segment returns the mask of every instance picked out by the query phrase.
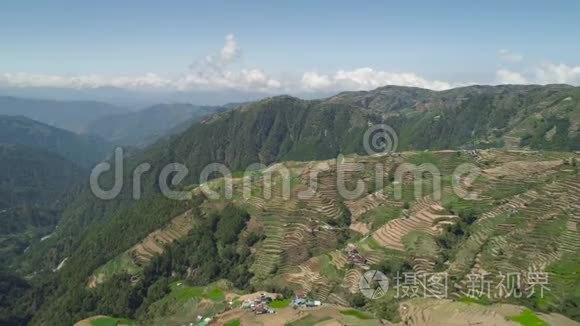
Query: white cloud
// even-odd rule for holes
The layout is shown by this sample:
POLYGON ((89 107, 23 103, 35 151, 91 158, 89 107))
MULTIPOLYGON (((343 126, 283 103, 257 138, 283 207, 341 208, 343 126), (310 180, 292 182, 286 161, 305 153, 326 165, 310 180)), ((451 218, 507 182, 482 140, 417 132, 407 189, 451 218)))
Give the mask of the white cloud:
POLYGON ((153 73, 149 73, 139 76, 108 76, 98 75, 66 76, 42 74, 21 73, 8 73, 0 74, 0 85, 15 87, 42 87, 73 88, 80 89, 85 88, 114 87, 131 89, 144 88, 165 88, 174 86, 174 81, 170 79, 165 78, 153 73))
POLYGON ((361 90, 368 90, 387 85, 411 86, 439 90, 443 90, 462 85, 464 84, 457 84, 436 80, 429 80, 419 76, 414 73, 395 73, 384 71, 375 70, 368 67, 351 70, 339 70, 333 75, 319 74, 315 72, 305 72, 302 78, 302 87, 307 90, 346 90, 350 89, 361 90))
POLYGON ((544 64, 535 69, 535 73, 536 81, 543 84, 552 83, 562 83, 576 85, 580 85, 580 66, 569 66, 565 64, 544 64))
POLYGON ((438 90, 451 88, 465 84, 454 84, 437 80, 429 80, 421 77, 414 73, 395 73, 377 70, 367 67, 350 70, 339 70, 331 74, 320 74, 316 72, 305 72, 300 80, 280 80, 273 77, 261 69, 253 67, 244 67, 238 70, 232 69, 233 64, 240 61, 242 50, 233 34, 227 34, 224 45, 219 51, 199 58, 194 63, 190 65, 189 70, 180 76, 167 77, 151 73, 140 76, 105 76, 101 75, 65 76, 21 73, 0 75, 0 84, 19 87, 51 87, 74 88, 94 88, 108 86, 133 89, 203 90, 215 90, 230 89, 276 93, 282 91, 292 93, 304 91, 322 91, 367 90, 386 85, 392 85, 413 86, 438 90))
POLYGON ((497 70, 496 75, 496 81, 501 84, 548 84, 557 83, 575 85, 580 85, 580 66, 571 66, 564 64, 557 64, 547 63, 530 69, 525 72, 518 72, 506 69, 497 70))
POLYGON ((225 39, 225 43, 219 54, 209 55, 191 65, 190 70, 182 79, 177 82, 179 89, 185 90, 190 89, 225 89, 252 90, 264 92, 270 92, 278 89, 282 86, 281 82, 271 77, 263 71, 257 68, 243 69, 239 71, 233 71, 229 69, 229 66, 239 60, 242 52, 233 34, 228 34, 225 39))
POLYGON ((241 55, 241 50, 237 43, 237 42, 233 34, 228 34, 226 37, 226 41, 224 46, 221 51, 221 57, 222 61, 226 63, 231 62, 240 57, 241 55))
POLYGON ((429 80, 421 77, 414 73, 394 73, 376 70, 367 67, 351 70, 340 70, 332 74, 320 74, 316 72, 307 72, 303 74, 301 80, 280 80, 257 68, 248 68, 237 71, 231 70, 219 60, 212 56, 208 56, 194 64, 189 71, 181 76, 166 77, 151 73, 139 76, 108 76, 100 75, 66 76, 20 73, 10 74, 0 74, 0 85, 19 87, 36 87, 83 88, 114 87, 132 89, 186 90, 217 90, 230 89, 276 93, 282 91, 286 92, 319 91, 368 90, 387 85, 411 86, 439 90, 460 86, 467 84, 452 83, 436 80, 429 80))
POLYGON ((301 82, 303 87, 309 90, 322 90, 327 89, 334 85, 334 81, 332 81, 330 76, 325 75, 321 75, 315 72, 304 72, 301 82))
MULTIPOLYGON (((304 72, 300 78, 277 78, 256 67, 245 67, 241 61, 242 51, 234 34, 228 34, 225 38, 224 45, 213 53, 199 58, 180 76, 164 76, 154 73, 148 73, 141 75, 128 75, 110 76, 93 74, 89 75, 71 76, 27 73, 0 73, 0 86, 21 87, 31 87, 86 88, 113 87, 129 89, 160 90, 229 90, 254 91, 273 93, 330 92, 349 90, 368 90, 387 85, 394 85, 418 87, 436 90, 443 90, 473 84, 464 82, 452 82, 426 78, 414 72, 392 72, 365 67, 349 70, 339 70, 328 73, 321 73, 314 71, 304 72)), ((495 72, 496 82, 500 84, 557 83, 566 83, 580 86, 580 66, 548 63, 534 67, 527 67, 524 71, 502 68, 495 72)), ((521 61, 524 56, 503 48, 498 54, 502 60, 513 63, 521 61)))
POLYGON ((283 83, 269 76, 261 70, 257 69, 244 69, 237 73, 228 71, 224 71, 215 74, 191 73, 176 81, 176 86, 181 90, 187 90, 191 89, 202 90, 229 89, 252 91, 270 92, 280 88, 283 83))
POLYGON ((498 54, 501 60, 511 63, 516 63, 522 61, 523 57, 520 53, 513 52, 507 49, 502 49, 498 51, 498 54))
POLYGON ((264 72, 258 69, 251 69, 249 70, 242 70, 241 75, 242 73, 242 78, 250 87, 267 88, 278 88, 282 85, 280 82, 267 76, 264 72))
POLYGON ((505 69, 501 69, 496 72, 496 78, 498 83, 503 84, 527 84, 528 82, 525 77, 524 77, 519 73, 505 69))
POLYGON ((190 70, 180 76, 165 77, 152 73, 136 76, 111 76, 97 75, 65 76, 41 74, 19 73, 8 73, 0 74, 0 85, 15 87, 35 87, 80 88, 114 87, 130 89, 188 90, 211 90, 230 89, 269 92, 282 88, 282 82, 271 77, 263 71, 256 68, 242 69, 238 71, 230 70, 229 66, 241 58, 241 50, 233 34, 226 35, 224 47, 217 53, 203 57, 190 66, 190 70))

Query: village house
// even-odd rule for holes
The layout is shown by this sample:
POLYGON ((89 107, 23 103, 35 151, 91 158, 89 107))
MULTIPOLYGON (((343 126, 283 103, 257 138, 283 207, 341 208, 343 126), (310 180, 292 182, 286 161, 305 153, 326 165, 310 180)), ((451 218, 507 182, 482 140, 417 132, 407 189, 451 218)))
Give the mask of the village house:
POLYGON ((347 256, 347 263, 357 265, 367 265, 367 259, 360 254, 354 244, 348 244, 346 250, 345 249, 347 256))
POLYGON ((251 309, 257 315, 269 313, 271 314, 276 312, 267 305, 274 300, 271 297, 261 293, 259 297, 253 300, 249 299, 243 302, 241 307, 244 309, 251 309))

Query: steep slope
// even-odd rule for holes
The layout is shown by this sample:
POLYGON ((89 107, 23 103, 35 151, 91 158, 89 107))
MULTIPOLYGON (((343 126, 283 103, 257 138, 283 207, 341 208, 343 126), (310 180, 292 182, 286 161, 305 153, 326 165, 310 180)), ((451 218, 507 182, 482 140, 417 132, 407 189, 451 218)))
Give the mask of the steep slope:
POLYGON ((506 147, 510 148, 527 147, 535 149, 568 150, 578 150, 580 145, 580 88, 565 85, 529 86, 505 86, 475 86, 434 93, 432 97, 414 107, 412 111, 387 118, 386 122, 399 132, 400 146, 404 149, 439 149, 463 147, 479 148, 494 147, 506 147))
POLYGON ((108 143, 98 137, 87 135, 79 135, 72 132, 54 127, 20 116, 12 116, 0 115, 0 143, 22 145, 55 153, 78 164, 78 165, 87 167, 105 158, 105 155, 111 150, 112 146, 108 143))
POLYGON ((195 122, 211 114, 225 110, 220 107, 197 106, 189 104, 160 104, 142 110, 102 117, 91 122, 87 128, 88 132, 102 137, 115 144, 124 145, 145 146, 166 135, 175 134, 183 131, 195 122))
POLYGON ((204 166, 212 162, 220 162, 233 169, 245 168, 248 164, 259 162, 266 164, 283 160, 318 159, 330 158, 340 153, 352 153, 363 148, 359 142, 367 126, 368 120, 364 113, 349 105, 327 103, 323 101, 306 101, 287 96, 280 96, 261 101, 257 103, 242 106, 235 110, 215 115, 204 121, 195 125, 168 144, 173 159, 186 164, 192 173, 194 180, 204 166))
POLYGON ((529 147, 533 149, 580 150, 580 88, 563 85, 542 86, 474 86, 439 92, 410 88, 389 86, 368 92, 343 93, 329 99, 308 101, 286 96, 280 96, 241 106, 237 109, 214 116, 194 126, 165 145, 169 156, 177 162, 186 164, 192 176, 188 180, 194 181, 201 170, 207 163, 220 162, 235 170, 256 162, 267 164, 277 161, 323 159, 335 157, 340 153, 353 153, 364 154, 363 135, 370 124, 384 123, 393 127, 398 134, 399 141, 397 150, 505 147, 529 147))
POLYGON ((234 170, 255 162, 267 164, 283 160, 323 159, 335 157, 339 153, 364 153, 362 136, 370 124, 384 123, 393 127, 398 134, 399 142, 397 150, 504 147, 528 147, 533 149, 580 150, 580 88, 563 85, 543 86, 474 86, 439 92, 410 88, 389 86, 368 92, 343 93, 329 99, 308 101, 286 96, 280 96, 241 106, 234 110, 213 116, 205 121, 197 124, 165 145, 173 159, 187 165, 193 175, 197 175, 203 166, 212 162, 221 162, 234 170))
POLYGON ((17 310, 13 309, 15 302, 24 295, 30 286, 25 280, 0 269, 0 293, 3 295, 0 295, 0 324, 7 325, 22 325, 26 324, 25 312, 21 310, 17 310))
POLYGON ((120 113, 125 111, 125 109, 105 103, 100 102, 82 101, 60 101, 22 98, 7 96, 0 96, 0 115, 20 115, 60 128, 76 132, 84 132, 86 127, 89 122, 103 116, 120 113))
POLYGON ((12 145, 0 144, 0 267, 14 254, 20 254, 33 241, 48 233, 58 222, 62 208, 61 200, 64 193, 81 178, 82 171, 78 166, 56 154, 20 145, 12 145))

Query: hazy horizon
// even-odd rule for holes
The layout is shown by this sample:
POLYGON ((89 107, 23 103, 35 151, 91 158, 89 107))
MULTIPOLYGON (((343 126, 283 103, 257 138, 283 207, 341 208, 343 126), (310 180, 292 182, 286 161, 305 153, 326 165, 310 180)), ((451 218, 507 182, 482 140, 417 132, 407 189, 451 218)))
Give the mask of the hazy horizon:
POLYGON ((320 2, 308 5, 308 13, 287 4, 271 9, 266 2, 243 4, 218 2, 194 3, 177 1, 173 6, 128 2, 121 6, 107 1, 89 4, 69 4, 65 13, 50 2, 40 1, 31 6, 17 2, 4 4, 0 16, 0 34, 4 43, 0 55, 0 92, 9 95, 42 97, 58 99, 91 99, 138 105, 173 100, 212 105, 254 100, 268 96, 286 94, 307 98, 322 97, 348 90, 368 90, 387 85, 412 86, 438 90, 476 84, 538 84, 561 83, 580 85, 579 43, 570 41, 580 37, 580 26, 577 22, 580 3, 572 1, 561 2, 558 7, 539 2, 481 3, 471 4, 448 2, 443 4, 393 3, 366 4, 364 10, 349 2, 320 2))

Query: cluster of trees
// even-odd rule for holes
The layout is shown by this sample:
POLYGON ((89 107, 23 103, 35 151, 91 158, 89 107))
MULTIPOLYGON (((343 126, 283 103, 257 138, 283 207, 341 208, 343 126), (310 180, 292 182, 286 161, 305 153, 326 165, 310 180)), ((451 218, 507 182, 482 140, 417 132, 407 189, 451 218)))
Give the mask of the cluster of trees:
POLYGON ((157 257, 144 271, 144 285, 151 284, 160 277, 170 277, 176 274, 180 278, 185 278, 194 284, 203 285, 222 278, 228 279, 238 288, 246 288, 252 275, 248 270, 251 263, 251 255, 247 241, 241 241, 240 236, 250 216, 243 210, 232 206, 228 206, 220 212, 212 214, 201 220, 185 239, 179 240, 162 255, 157 257))
POLYGON ((342 202, 338 202, 338 205, 341 206, 341 213, 338 217, 331 219, 328 220, 328 224, 335 227, 342 228, 347 228, 350 226, 351 222, 351 213, 342 202))
POLYGON ((454 223, 446 226, 442 234, 435 238, 436 242, 441 249, 440 256, 438 262, 440 266, 443 262, 448 261, 452 258, 462 241, 463 241, 470 236, 470 232, 471 226, 478 218, 475 211, 470 209, 458 211, 459 219, 454 223))
POLYGON ((204 285, 219 279, 227 279, 240 289, 248 288, 252 275, 249 270, 252 259, 247 240, 240 236, 249 219, 247 212, 232 206, 227 207, 206 217, 196 216, 196 224, 187 236, 168 247, 164 253, 153 258, 150 264, 145 267, 136 284, 132 284, 131 275, 124 273, 115 275, 94 289, 87 288, 85 269, 77 265, 72 271, 82 272, 84 277, 75 277, 63 274, 31 289, 25 281, 14 277, 0 284, 4 296, 0 296, 0 321, 16 320, 24 323, 31 320, 35 323, 55 324, 70 324, 93 315, 109 315, 129 317, 138 319, 146 315, 148 306, 169 292, 169 283, 177 279, 185 279, 192 284, 204 285), (52 300, 48 310, 35 311, 35 304, 52 300))
POLYGON ((30 287, 30 285, 24 280, 8 272, 0 270, 0 324, 4 325, 18 325, 26 323, 26 313, 24 313, 14 305, 15 301, 19 300, 30 287))
POLYGON ((12 145, 0 144, 0 266, 6 266, 29 246, 32 241, 52 231, 58 220, 63 208, 62 201, 67 190, 80 179, 81 169, 73 163, 56 154, 22 145, 12 145))
POLYGON ((580 134, 572 135, 569 132, 571 124, 569 118, 562 118, 553 116, 535 122, 533 130, 521 139, 521 146, 528 146, 535 149, 554 150, 580 150, 580 134))

